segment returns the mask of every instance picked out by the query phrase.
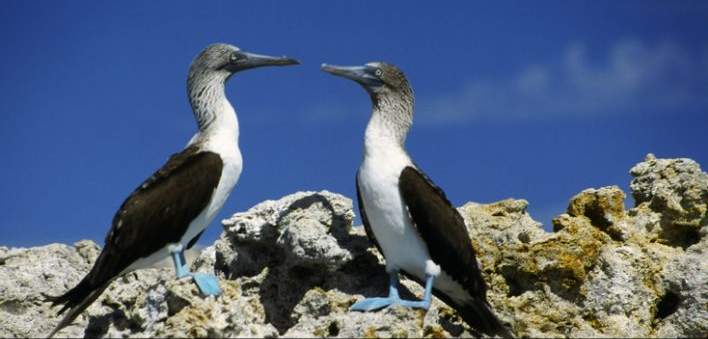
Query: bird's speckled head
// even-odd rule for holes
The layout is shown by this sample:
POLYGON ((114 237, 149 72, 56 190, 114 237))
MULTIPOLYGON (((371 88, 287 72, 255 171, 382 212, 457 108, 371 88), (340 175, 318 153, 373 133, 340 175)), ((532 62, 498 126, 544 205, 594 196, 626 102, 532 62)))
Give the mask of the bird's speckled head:
POLYGON ((191 65, 189 75, 190 80, 197 78, 210 77, 225 81, 235 73, 248 69, 265 66, 282 66, 300 64, 297 60, 285 57, 275 57, 250 53, 244 51, 235 46, 222 43, 218 43, 207 46, 195 59, 191 65))
POLYGON ((282 66, 300 64, 297 60, 285 57, 274 57, 249 53, 229 44, 217 43, 208 46, 202 51, 198 55, 191 64, 188 77, 188 92, 189 100, 201 130, 206 129, 215 119, 217 111, 233 111, 225 96, 224 89, 225 83, 233 74, 245 70, 265 66, 282 66))
POLYGON ((369 94, 373 103, 372 119, 380 117, 388 125, 389 130, 402 145, 413 120, 413 112, 414 100, 412 88, 404 74, 400 69, 392 64, 384 62, 371 62, 361 66, 336 66, 324 64, 320 67, 326 72, 352 80, 364 87, 369 94))
POLYGON ((407 79, 404 74, 399 68, 392 64, 384 62, 371 62, 364 65, 369 68, 378 79, 381 84, 375 91, 378 94, 387 92, 396 93, 400 95, 412 96, 412 89, 407 79))
POLYGON ((238 47, 227 44, 217 43, 208 46, 198 54, 198 55, 194 60, 191 65, 190 73, 197 70, 217 72, 221 71, 225 74, 230 73, 224 66, 230 63, 231 56, 241 50, 238 47))
POLYGON ((323 70, 332 74, 350 79, 362 85, 372 97, 374 102, 387 96, 392 96, 406 99, 412 101, 413 93, 410 85, 404 74, 399 68, 392 64, 384 62, 370 62, 362 66, 336 66, 324 64, 321 67, 323 70))

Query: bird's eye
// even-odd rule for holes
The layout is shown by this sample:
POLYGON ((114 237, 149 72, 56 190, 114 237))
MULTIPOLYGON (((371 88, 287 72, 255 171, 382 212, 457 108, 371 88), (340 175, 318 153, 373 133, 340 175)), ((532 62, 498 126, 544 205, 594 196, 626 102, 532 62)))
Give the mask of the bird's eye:
POLYGON ((239 58, 239 57, 238 53, 235 52, 229 55, 231 56, 229 57, 231 62, 234 62, 238 60, 239 58))
POLYGON ((383 71, 380 69, 376 69, 375 74, 376 76, 381 77, 383 75, 383 71))

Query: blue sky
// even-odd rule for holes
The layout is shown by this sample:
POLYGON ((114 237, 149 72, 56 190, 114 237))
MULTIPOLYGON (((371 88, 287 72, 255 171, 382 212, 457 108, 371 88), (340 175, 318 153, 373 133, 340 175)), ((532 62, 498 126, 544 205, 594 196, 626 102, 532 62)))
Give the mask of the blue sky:
MULTIPOLYGON (((550 218, 563 212, 570 198, 585 188, 618 185, 629 195, 629 169, 651 151, 661 158, 689 157, 708 167, 708 1, 570 1, 496 2, 466 1, 440 3, 392 1, 381 2, 305 1, 200 2, 146 1, 4 1, 0 3, 0 99, 2 103, 0 187, 0 246, 36 246, 55 242, 70 243, 87 238, 102 244, 115 212, 131 191, 185 145, 197 128, 186 97, 186 75, 191 61, 204 46, 216 42, 228 42, 253 53, 294 56, 303 63, 297 67, 256 69, 233 76, 225 90, 239 117, 244 170, 233 194, 200 243, 212 243, 221 232, 220 220, 267 199, 276 199, 299 190, 329 190, 355 198, 354 176, 361 158, 363 133, 370 114, 370 99, 358 85, 319 71, 320 63, 355 65, 377 60, 395 63, 407 74, 416 96, 416 117, 406 145, 412 157, 458 206, 468 201, 491 202, 507 198, 527 198, 532 217, 550 227, 550 218)), ((634 204, 628 196, 627 209, 634 204)))

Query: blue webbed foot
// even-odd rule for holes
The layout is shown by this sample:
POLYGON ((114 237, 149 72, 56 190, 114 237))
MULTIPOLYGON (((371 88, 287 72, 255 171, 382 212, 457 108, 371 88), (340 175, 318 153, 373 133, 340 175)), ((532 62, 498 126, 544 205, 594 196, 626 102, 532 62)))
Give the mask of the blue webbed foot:
POLYGON ((194 281, 204 295, 220 295, 221 293, 218 280, 215 275, 200 273, 190 273, 194 281))
POLYGON ((353 304, 350 308, 351 311, 363 311, 361 312, 373 311, 387 307, 395 304, 401 301, 400 299, 395 299, 388 297, 377 297, 373 298, 366 298, 353 304))
POLYGON ((430 306, 430 300, 424 300, 426 299, 419 301, 401 300, 398 303, 400 306, 414 308, 419 308, 427 310, 430 306))
POLYGON ((419 308, 427 310, 430 306, 431 302, 431 295, 434 277, 429 275, 426 279, 426 287, 423 300, 419 301, 402 300, 399 296, 398 291, 398 280, 397 271, 392 271, 390 274, 389 297, 383 297, 367 298, 355 303, 350 308, 351 311, 361 311, 365 312, 369 311, 373 311, 394 305, 399 305, 404 307, 419 308))
POLYGON ((413 301, 409 300, 404 300, 399 298, 385 297, 377 297, 373 298, 367 298, 357 302, 350 307, 350 311, 360 311, 365 312, 370 311, 374 311, 391 306, 396 305, 413 308, 429 309, 430 305, 430 300, 413 301))
POLYGON ((189 276, 191 276, 198 287, 203 294, 208 296, 211 295, 220 295, 221 293, 218 280, 214 275, 192 272, 188 269, 182 251, 172 251, 171 255, 175 266, 176 278, 179 279, 189 276))

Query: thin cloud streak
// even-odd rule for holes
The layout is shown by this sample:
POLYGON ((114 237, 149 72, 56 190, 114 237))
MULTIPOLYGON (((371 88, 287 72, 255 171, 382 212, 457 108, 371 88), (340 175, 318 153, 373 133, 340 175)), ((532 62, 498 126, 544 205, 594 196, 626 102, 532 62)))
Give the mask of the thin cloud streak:
POLYGON ((607 52, 602 60, 591 60, 586 47, 577 43, 567 47, 554 64, 531 64, 522 69, 513 77, 494 79, 481 79, 472 81, 459 91, 419 102, 417 111, 426 113, 418 115, 417 122, 422 125, 445 125, 480 120, 497 121, 571 117, 582 117, 633 112, 659 111, 671 109, 704 109, 708 107, 708 48, 697 58, 669 40, 651 47, 635 39, 626 39, 617 43, 607 52))

